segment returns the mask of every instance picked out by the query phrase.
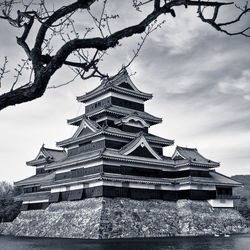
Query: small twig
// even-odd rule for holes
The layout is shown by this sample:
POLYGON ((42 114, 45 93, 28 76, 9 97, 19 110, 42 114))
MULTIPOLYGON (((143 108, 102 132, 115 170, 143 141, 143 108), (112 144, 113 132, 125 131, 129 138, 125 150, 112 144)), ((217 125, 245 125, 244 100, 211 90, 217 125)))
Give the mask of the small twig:
POLYGON ((3 65, 0 69, 0 87, 1 89, 2 79, 5 77, 3 76, 9 72, 10 71, 6 69, 7 67, 6 68, 8 61, 7 56, 5 56, 3 65))
POLYGON ((127 65, 123 66, 123 67, 119 72, 124 68, 128 68, 136 58, 137 56, 138 58, 139 53, 141 50, 148 36, 157 29, 162 27, 161 26, 165 23, 165 20, 161 22, 156 25, 156 22, 151 25, 149 25, 147 29, 144 33, 144 36, 141 36, 141 42, 138 43, 138 46, 136 50, 137 51, 133 50, 134 54, 133 56, 127 65))
MULTIPOLYGON (((133 6, 137 11, 141 12, 141 11, 140 7, 147 4, 151 2, 152 2, 154 1, 152 0, 148 0, 144 2, 143 2, 139 0, 140 1, 136 0, 133 0, 133 6)), ((157 0, 153 0, 156 1, 154 4, 154 8, 157 9, 158 9, 158 8, 160 5, 160 1, 157 0)))
POLYGON ((47 89, 54 89, 65 86, 73 82, 74 82, 74 81, 79 75, 80 74, 76 74, 72 79, 62 84, 49 86, 48 85, 47 89))
POLYGON ((91 10, 88 10, 89 15, 91 16, 93 20, 95 25, 98 29, 99 30, 102 37, 104 38, 104 34, 101 27, 99 20, 89 11, 91 10))
POLYGON ((24 69, 26 68, 27 70, 26 65, 27 65, 29 61, 27 58, 26 60, 22 59, 23 63, 22 65, 20 64, 18 64, 19 69, 15 68, 15 70, 17 73, 17 75, 15 75, 15 80, 11 87, 10 92, 13 91, 13 90, 19 79, 19 78, 22 74, 23 69, 24 69))

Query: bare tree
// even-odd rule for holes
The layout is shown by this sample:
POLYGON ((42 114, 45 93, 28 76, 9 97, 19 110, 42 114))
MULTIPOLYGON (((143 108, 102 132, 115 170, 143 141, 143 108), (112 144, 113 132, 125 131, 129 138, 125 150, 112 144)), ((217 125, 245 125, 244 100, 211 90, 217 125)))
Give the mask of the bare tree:
MULTIPOLYGON (((246 37, 250 36, 249 31, 250 27, 245 27, 241 30, 230 32, 227 28, 240 21, 250 10, 247 3, 243 6, 236 5, 232 2, 223 1, 181 0, 133 0, 131 4, 138 11, 143 13, 145 7, 151 8, 151 13, 145 14, 140 22, 113 32, 110 23, 113 22, 119 22, 119 14, 108 14, 106 10, 107 0, 76 0, 70 4, 56 8, 45 5, 45 0, 4 0, 0 3, 1 13, 0 18, 6 21, 11 25, 22 30, 22 35, 16 38, 18 44, 25 51, 27 58, 22 59, 22 63, 15 68, 15 79, 11 86, 9 91, 0 95, 0 110, 9 106, 31 101, 42 96, 48 87, 51 77, 64 65, 68 66, 72 71, 72 80, 60 85, 68 84, 78 77, 85 79, 93 77, 98 77, 103 78, 108 77, 107 73, 99 71, 98 63, 104 58, 107 50, 118 46, 120 41, 125 38, 131 37, 137 34, 141 34, 141 40, 138 44, 138 47, 134 49, 134 54, 129 63, 123 67, 128 66, 137 56, 147 36, 163 24, 156 21, 159 16, 166 15, 165 21, 167 16, 176 17, 175 9, 180 6, 191 7, 196 7, 198 16, 203 22, 207 23, 217 30, 228 35, 241 35, 246 37), (238 11, 237 15, 229 21, 219 22, 219 17, 224 8, 228 6, 234 8, 238 11), (88 16, 92 21, 92 25, 87 26, 79 33, 75 26, 75 19, 79 18, 83 24, 88 16), (26 82, 19 83, 20 77, 25 69, 31 72, 26 82), (63 43, 60 47, 55 49, 52 41, 60 39, 63 43), (35 36, 34 44, 28 41, 28 36, 35 36), (206 12, 209 8, 211 17, 207 17, 206 12), (99 9, 99 15, 95 13, 95 9, 99 9)), ((10 72, 7 68, 8 59, 6 57, 0 70, 0 85, 5 75, 10 72)), ((110 5, 115 0, 109 0, 110 5)), ((59 86, 49 86, 55 88, 59 86)))

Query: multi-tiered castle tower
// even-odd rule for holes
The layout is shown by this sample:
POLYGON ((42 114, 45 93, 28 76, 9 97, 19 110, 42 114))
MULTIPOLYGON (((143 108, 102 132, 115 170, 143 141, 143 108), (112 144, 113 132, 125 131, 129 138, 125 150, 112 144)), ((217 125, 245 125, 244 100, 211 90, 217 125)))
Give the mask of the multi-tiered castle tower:
POLYGON ((22 201, 22 210, 39 209, 47 207, 49 203, 70 200, 79 200, 94 197, 125 197, 133 199, 153 199, 172 200, 185 199, 208 200, 213 207, 233 207, 233 201, 232 188, 241 184, 214 171, 220 164, 204 157, 194 148, 176 147, 174 154, 170 157, 163 155, 163 147, 174 145, 174 141, 157 136, 149 133, 149 128, 163 120, 148 113, 144 110, 144 102, 152 98, 151 94, 141 92, 133 83, 124 69, 121 73, 107 80, 103 80, 97 88, 77 98, 78 101, 85 104, 85 113, 68 121, 68 124, 75 126, 76 130, 73 136, 56 144, 64 150, 49 149, 42 146, 36 158, 27 162, 27 166, 33 166, 37 169, 35 175, 15 183, 15 185, 21 187, 24 192, 15 199, 22 201))

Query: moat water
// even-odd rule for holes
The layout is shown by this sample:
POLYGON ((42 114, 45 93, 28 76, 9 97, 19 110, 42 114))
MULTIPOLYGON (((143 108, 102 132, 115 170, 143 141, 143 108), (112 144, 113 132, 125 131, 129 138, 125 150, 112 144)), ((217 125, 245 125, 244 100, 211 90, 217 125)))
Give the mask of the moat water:
POLYGON ((3 250, 64 250, 134 250, 218 250, 250 250, 250 234, 240 234, 238 235, 232 235, 229 237, 220 236, 220 237, 209 236, 187 237, 176 237, 156 239, 136 239, 102 240, 92 240, 70 239, 46 238, 24 237, 0 236, 0 249, 3 250))

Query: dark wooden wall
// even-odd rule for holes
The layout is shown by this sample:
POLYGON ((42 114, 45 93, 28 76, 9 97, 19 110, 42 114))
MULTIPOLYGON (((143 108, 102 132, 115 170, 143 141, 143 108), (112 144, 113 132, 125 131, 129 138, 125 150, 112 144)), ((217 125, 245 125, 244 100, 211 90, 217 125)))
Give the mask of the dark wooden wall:
POLYGON ((142 168, 127 166, 104 165, 100 165, 98 166, 91 167, 87 168, 84 168, 74 169, 68 172, 56 174, 55 179, 56 181, 65 179, 74 178, 105 172, 108 173, 114 173, 126 175, 141 176, 145 177, 166 178, 176 178, 176 181, 178 181, 178 178, 188 177, 188 176, 209 178, 211 177, 208 170, 206 171, 194 170, 190 170, 176 171, 174 172, 158 170, 156 169, 142 168))
POLYGON ((85 108, 85 112, 86 114, 90 113, 95 110, 110 106, 111 104, 116 106, 128 108, 135 110, 142 111, 144 111, 144 104, 139 103, 123 99, 115 97, 108 97, 92 104, 86 106, 85 108))

